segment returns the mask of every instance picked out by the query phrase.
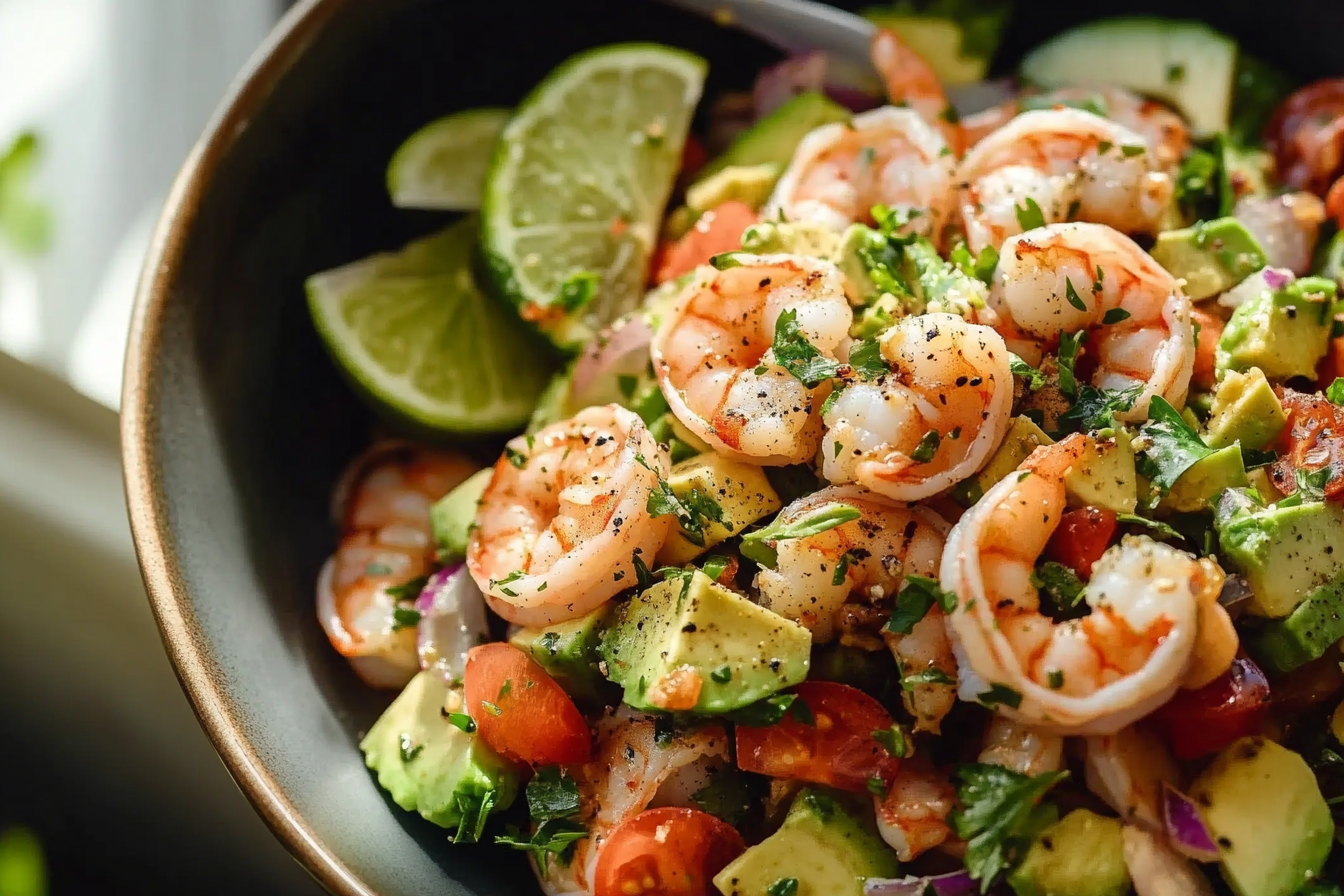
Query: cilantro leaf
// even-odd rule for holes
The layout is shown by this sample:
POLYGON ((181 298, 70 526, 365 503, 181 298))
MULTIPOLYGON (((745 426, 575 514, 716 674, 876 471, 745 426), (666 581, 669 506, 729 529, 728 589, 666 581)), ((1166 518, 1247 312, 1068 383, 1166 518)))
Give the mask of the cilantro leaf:
POLYGON ((873 738, 894 758, 905 758, 909 753, 909 736, 901 725, 894 724, 888 728, 872 732, 873 738))
POLYGON ((1164 493, 1168 492, 1181 475, 1195 463, 1213 452, 1173 406, 1160 396, 1154 396, 1149 404, 1148 420, 1140 431, 1146 444, 1143 450, 1145 461, 1143 473, 1164 493))
POLYGON ((562 282, 554 304, 567 312, 575 312, 587 306, 597 295, 601 281, 601 275, 591 271, 577 271, 572 273, 562 282))
POLYGON ((949 252, 949 260, 965 275, 980 281, 987 285, 992 285, 993 275, 997 268, 999 259, 999 255, 993 246, 987 246, 980 252, 978 256, 972 257, 966 242, 960 242, 949 252))
POLYGON ((493 788, 482 793, 474 793, 459 791, 454 794, 454 801, 459 814, 459 823, 455 832, 449 839, 455 843, 474 843, 479 842, 490 814, 498 797, 497 793, 493 788))
POLYGON ((900 634, 910 634, 915 624, 924 618, 935 603, 947 614, 956 610, 957 600, 955 593, 943 590, 937 579, 913 574, 906 576, 901 589, 896 595, 895 606, 885 628, 889 631, 900 634))
POLYGON ((1149 519, 1135 514, 1119 513, 1116 520, 1122 524, 1138 525, 1150 529, 1160 537, 1171 538, 1183 541, 1186 540, 1184 535, 1167 523, 1149 519))
POLYGON ((911 454, 910 459, 917 463, 927 463, 933 459, 941 442, 941 436, 937 430, 929 430, 921 439, 917 446, 911 454))
POLYGON ((428 581, 428 575, 422 575, 395 586, 391 586, 384 589, 385 593, 396 601, 416 600, 428 581))
POLYGON ((1094 387, 1084 383, 1079 389, 1075 403, 1059 417, 1060 427, 1086 432, 1112 428, 1115 424, 1114 414, 1131 410, 1143 390, 1143 386, 1138 384, 1119 390, 1094 387))
POLYGON ((1332 403, 1338 406, 1344 406, 1344 377, 1340 377, 1335 379, 1326 390, 1325 394, 1327 399, 1332 403))
POLYGON ((1057 618, 1072 618, 1079 615, 1085 586, 1073 570, 1055 561, 1045 561, 1038 570, 1033 570, 1029 579, 1032 586, 1040 590, 1054 612, 1051 615, 1057 618))
POLYGON ((888 373, 888 368, 882 356, 880 342, 874 338, 858 341, 851 349, 849 357, 849 365, 860 378, 867 380, 875 379, 888 373))
POLYGON ((1014 353, 1009 353, 1010 370, 1013 374, 1024 378, 1029 391, 1037 391, 1046 384, 1047 378, 1041 371, 1028 365, 1023 359, 1014 353))
POLYGON ((1078 394, 1078 385, 1075 374, 1075 367, 1082 345, 1086 340, 1087 334, 1085 330, 1070 334, 1061 334, 1058 352, 1058 376, 1060 390, 1070 398, 1076 398, 1078 394))
POLYGON ((1103 316, 1102 323, 1109 325, 1120 323, 1130 318, 1131 314, 1126 310, 1118 307, 1107 310, 1103 316))
POLYGON ((727 718, 736 724, 746 727, 766 727, 776 724, 782 720, 797 699, 795 694, 776 694, 726 714, 727 718))
POLYGON ((958 797, 962 807, 952 814, 951 819, 958 836, 967 841, 965 865, 972 878, 981 882, 981 892, 987 892, 996 879, 1022 856, 1037 833, 1056 819, 1058 812, 1040 802, 1051 787, 1068 776, 1068 771, 1050 772, 1035 776, 1027 776, 998 765, 975 763, 960 766, 954 774, 959 782, 958 797))
POLYGON ((516 826, 511 825, 506 828, 506 834, 495 837, 494 843, 529 852, 539 867, 545 868, 548 854, 553 854, 566 864, 576 841, 586 838, 588 834, 586 827, 571 819, 552 819, 541 823, 531 836, 525 838, 516 826))
POLYGON ((1303 500, 1314 501, 1323 501, 1325 497, 1325 490, 1332 479, 1332 470, 1328 465, 1316 470, 1296 469, 1295 473, 1296 493, 1300 495, 1303 500))
POLYGON ((390 629, 394 632, 398 632, 404 629, 418 626, 422 615, 419 611, 409 607, 397 606, 393 608, 392 617, 393 623, 390 629))
POLYGON ((993 709, 1000 705, 1007 706, 1015 710, 1020 706, 1022 699, 1022 694, 1014 689, 1004 684, 995 683, 990 685, 989 689, 977 695, 976 700, 988 708, 993 709))
POLYGON ((1023 206, 1017 206, 1015 210, 1017 221, 1024 232, 1039 228, 1045 227, 1046 223, 1041 208, 1033 198, 1027 197, 1023 206))
POLYGON ((1078 311, 1087 312, 1088 308, 1085 302, 1083 301, 1074 287, 1070 279, 1066 277, 1066 298, 1069 304, 1078 311))
POLYGON ((659 476, 657 488, 650 491, 645 510, 653 517, 668 515, 675 516, 687 540, 698 546, 705 546, 705 525, 707 521, 726 526, 723 508, 710 496, 694 487, 680 497, 675 493, 670 484, 659 476))
POLYGON ((779 516, 767 526, 743 536, 740 549, 742 555, 768 568, 774 568, 778 559, 776 550, 767 542, 811 537, 862 517, 861 512, 850 505, 836 502, 831 502, 816 508, 787 523, 779 516))
POLYGON ((809 388, 814 388, 826 380, 835 376, 841 364, 834 359, 824 356, 807 338, 797 323, 797 313, 795 309, 785 309, 779 316, 776 323, 773 350, 776 363, 809 388))
POLYGON ((526 798, 532 819, 538 822, 576 816, 580 810, 580 796, 575 780, 555 766, 545 766, 540 768, 526 787, 526 798))

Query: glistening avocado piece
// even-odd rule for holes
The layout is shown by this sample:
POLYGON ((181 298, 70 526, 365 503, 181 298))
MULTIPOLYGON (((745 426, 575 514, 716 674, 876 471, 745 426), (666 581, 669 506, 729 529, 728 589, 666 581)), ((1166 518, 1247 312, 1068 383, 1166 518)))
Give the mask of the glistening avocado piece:
POLYGON ((475 834, 487 814, 507 808, 517 795, 518 774, 514 767, 492 751, 476 734, 468 734, 446 719, 450 690, 434 669, 419 672, 370 729, 360 744, 367 766, 376 773, 379 783, 402 809, 415 812, 442 828, 459 829, 457 840, 463 840, 463 833, 475 834))
POLYGON ((446 561, 457 560, 465 557, 479 501, 493 474, 493 467, 478 471, 434 504, 430 513, 432 531, 440 550, 441 557, 446 561))
POLYGON ((1205 441, 1212 448, 1222 448, 1239 442, 1244 449, 1263 449, 1273 443, 1286 423, 1286 413, 1261 369, 1252 366, 1246 372, 1228 371, 1215 391, 1206 430, 1205 441))
POLYGON ((1076 809, 1039 835, 1020 864, 1007 879, 1017 896, 1123 896, 1130 892, 1131 882, 1124 859, 1122 825, 1118 819, 1100 816, 1085 809, 1076 809))
POLYGON ((1319 277, 1307 277, 1295 281, 1280 289, 1265 289, 1236 308, 1219 340, 1215 356, 1215 367, 1219 376, 1230 370, 1243 371, 1256 366, 1269 378, 1282 379, 1298 376, 1314 377, 1316 366, 1327 350, 1332 326, 1332 308, 1336 293, 1336 283, 1319 277))
POLYGON ((710 177, 700 180, 686 191, 686 204, 695 213, 702 214, 725 202, 732 201, 742 202, 754 209, 759 209, 767 200, 783 169, 778 163, 769 162, 760 165, 740 166, 727 166, 710 177))
POLYGON ((778 881, 789 879, 797 880, 796 896, 863 896, 866 878, 891 878, 899 875, 898 859, 877 833, 871 807, 849 796, 811 786, 798 792, 781 827, 770 837, 747 850, 715 876, 714 884, 723 896, 765 896, 778 881))
POLYGON ((1237 896, 1291 896, 1320 872, 1330 851, 1335 829, 1330 809, 1321 794, 1315 776, 1301 755, 1262 737, 1246 737, 1225 748, 1189 790, 1218 846, 1222 875, 1237 896))
POLYGON ((1085 437, 1086 444, 1081 457, 1071 468, 1065 479, 1066 495, 1070 506, 1093 506, 1121 513, 1133 513, 1137 505, 1138 485, 1134 453, 1128 431, 1118 426, 1109 439, 1099 439, 1091 435, 1085 437))
POLYGON ((702 517, 702 531, 698 539, 678 522, 657 555, 657 562, 662 565, 681 566, 753 523, 774 513, 782 507, 782 503, 760 467, 731 460, 713 453, 704 453, 678 464, 673 468, 667 481, 674 494, 684 501, 693 491, 717 505, 722 514, 723 523, 702 517))
POLYGON ((729 166, 746 167, 767 164, 778 165, 781 171, 789 164, 798 145, 806 135, 817 128, 829 123, 849 121, 853 116, 851 112, 818 92, 813 91, 797 95, 738 135, 727 149, 701 172, 697 183, 703 182, 729 166))
POLYGON ((610 686, 598 668, 600 641, 614 612, 612 604, 607 603, 585 616, 539 629, 520 628, 509 639, 509 643, 529 654, 577 701, 588 706, 597 706, 607 697, 610 686))
POLYGON ((624 687, 624 702, 637 709, 725 713, 745 706, 805 680, 810 665, 811 631, 711 581, 699 570, 667 579, 632 598, 620 611, 618 619, 606 635, 600 648, 610 679, 624 687))
POLYGON ((1266 665, 1282 672, 1290 671, 1321 656, 1335 643, 1344 637, 1344 579, 1338 579, 1312 590, 1290 615, 1247 630, 1243 635, 1251 652, 1266 665))
POLYGON ((1344 570, 1344 510, 1331 503, 1310 502, 1224 512, 1223 504, 1215 518, 1221 554, 1235 571, 1246 577, 1253 592, 1252 612, 1266 617, 1281 618, 1290 615, 1313 590, 1339 577, 1344 570))
POLYGON ((1185 281, 1184 292, 1193 300, 1208 298, 1226 291, 1265 266, 1266 260, 1262 248, 1240 221, 1230 217, 1225 217, 1183 228, 1160 233, 1151 252, 1153 258, 1174 276, 1185 281))
POLYGON ((1030 419, 1024 416, 1017 416, 1012 419, 1009 429, 999 447, 982 469, 975 475, 957 485, 952 492, 954 499, 965 507, 971 507, 994 485, 1016 469, 1021 462, 1038 446, 1053 444, 1053 440, 1030 419))
POLYGON ((1202 458, 1189 467, 1177 480, 1159 505, 1162 509, 1180 512, 1195 512, 1207 509, 1225 489, 1243 487, 1249 484, 1240 445, 1233 444, 1202 458))

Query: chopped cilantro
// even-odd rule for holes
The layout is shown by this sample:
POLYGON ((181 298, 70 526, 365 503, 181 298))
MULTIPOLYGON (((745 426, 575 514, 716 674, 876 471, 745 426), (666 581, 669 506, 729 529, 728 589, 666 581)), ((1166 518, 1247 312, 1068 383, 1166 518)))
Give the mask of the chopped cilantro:
POLYGON ((732 678, 732 670, 730 666, 725 664, 714 669, 710 674, 710 678, 715 682, 721 684, 725 684, 730 682, 732 678))
POLYGON ((639 591, 643 592, 653 585, 653 574, 638 553, 632 554, 632 561, 635 571, 637 579, 637 586, 639 591))
POLYGON ((798 879, 794 878, 781 878, 770 884, 766 889, 767 896, 797 896, 799 885, 798 879))
POLYGON ((1160 396, 1154 396, 1149 404, 1148 419, 1140 431, 1144 442, 1142 472, 1162 493, 1167 493, 1184 472, 1201 459, 1214 453, 1174 407, 1160 396))
POLYGON ((726 714, 727 718, 736 724, 746 727, 766 727, 779 723, 797 700, 796 694, 776 694, 726 714))
POLYGON ((531 818, 539 822, 553 819, 574 817, 580 810, 580 794, 575 780, 555 766, 542 766, 536 773, 526 787, 526 797, 531 818))
POLYGON ((1118 307, 1107 310, 1102 319, 1103 324, 1110 325, 1116 324, 1131 318, 1131 314, 1127 310, 1118 307))
POLYGON ((1340 377, 1335 379, 1325 391, 1326 398, 1332 403, 1339 406, 1344 406, 1344 377, 1340 377))
POLYGON ((504 451, 505 456, 510 464, 517 469, 521 469, 525 467, 528 461, 528 454, 515 448, 507 444, 504 451))
POLYGON ((867 380, 875 379, 888 373, 888 368, 882 356, 880 342, 874 338, 858 341, 851 349, 849 357, 849 365, 860 378, 867 380))
POLYGON ((1037 391, 1046 384, 1046 376, 1037 369, 1028 365, 1020 356, 1010 352, 1009 356, 1010 370, 1013 374, 1024 378, 1029 391, 1037 391))
POLYGON ((1056 617, 1069 618, 1076 616, 1081 608, 1085 586, 1072 569, 1055 561, 1047 561, 1031 573, 1029 581, 1032 586, 1040 590, 1056 617))
POLYGON ((849 567, 854 560, 853 555, 849 552, 845 552, 839 559, 835 566, 832 577, 832 585, 837 587, 843 584, 846 579, 849 567))
POLYGON ((448 712, 445 717, 449 723, 468 734, 476 733, 477 725, 469 714, 457 712, 448 712))
POLYGON ((670 484, 659 475, 657 487, 650 491, 645 510, 653 517, 668 515, 675 516, 684 536, 696 546, 705 546, 705 525, 707 521, 725 525, 725 517, 722 507, 709 495, 694 487, 680 497, 675 493, 670 484))
POLYGON ((1117 518, 1118 523, 1142 526, 1154 532, 1160 537, 1171 538, 1184 541, 1186 537, 1167 523, 1149 519, 1135 514, 1125 513, 1118 513, 1117 518))
POLYGON ((392 612, 392 631, 397 632, 407 628, 414 627, 418 625, 421 619, 421 613, 417 610, 408 607, 396 606, 392 612))
POLYGON ((947 614, 956 610, 957 600, 955 593, 942 589, 937 579, 912 574, 906 576, 901 589, 897 594, 893 611, 885 627, 887 631, 900 634, 910 634, 915 624, 924 618, 935 603, 947 614))
POLYGON ((941 435, 935 430, 930 430, 924 434, 917 446, 909 457, 917 463, 927 463, 933 459, 941 442, 941 435))
POLYGON ((1083 384, 1073 405, 1060 416, 1060 426, 1066 428, 1075 428, 1079 431, 1088 432, 1111 428, 1115 425, 1114 414, 1131 410, 1143 390, 1142 384, 1136 384, 1123 390, 1099 389, 1088 384, 1083 384))
POLYGON ((768 568, 774 568, 778 559, 776 550, 767 542, 811 537, 862 517, 861 511, 847 504, 831 502, 814 509, 794 520, 785 523, 780 515, 768 526, 743 536, 740 549, 742 555, 768 568))
POLYGON ((1103 155, 1109 152, 1114 146, 1112 142, 1104 140, 1098 142, 1096 150, 1098 155, 1103 155))
POLYGON ((1124 157, 1129 158, 1135 157, 1143 154, 1147 152, 1147 146, 1138 144, 1121 145, 1121 152, 1124 157))
POLYGON ((1083 301, 1074 287, 1070 279, 1066 277, 1066 298, 1070 305, 1079 311, 1088 312, 1088 305, 1083 301))
POLYGON ((579 822, 569 819, 551 819, 540 824, 535 832, 525 837, 517 827, 512 825, 506 826, 506 834, 496 836, 494 843, 525 851, 531 854, 539 867, 546 867, 548 854, 553 854, 566 864, 575 843, 589 835, 586 827, 579 822))
POLYGON ((1040 803, 1046 792, 1068 775, 1067 771, 1049 772, 1036 776, 1027 776, 998 765, 974 763, 960 766, 955 773, 959 782, 958 797, 961 807, 950 817, 957 835, 967 842, 965 865, 972 878, 981 882, 981 892, 987 892, 997 878, 1024 854, 1037 834, 1058 819, 1057 810, 1040 803))
POLYGON ((497 792, 493 789, 480 793, 470 793, 459 790, 453 797, 460 817, 458 827, 450 839, 453 843, 476 843, 480 840, 490 813, 498 797, 497 792))
POLYGON ((1328 466, 1315 470, 1309 470, 1298 468, 1295 472, 1295 481, 1297 492, 1304 500, 1315 501, 1323 501, 1325 497, 1325 489, 1332 480, 1332 469, 1328 466))
POLYGON ((1052 689, 1057 690, 1062 689, 1065 679, 1063 670, 1053 669, 1047 673, 1048 686, 1052 689))
POLYGON ((1075 374, 1075 367, 1082 345, 1086 340, 1087 334, 1084 329, 1072 334, 1065 333, 1061 334, 1058 352, 1058 362, 1059 368, 1058 375, 1060 390, 1070 398, 1076 398, 1078 394, 1078 385, 1075 374))
POLYGON ((403 762, 409 762, 413 760, 424 750, 424 743, 419 744, 415 743, 409 733, 402 733, 399 738, 399 750, 401 758, 403 762))
POLYGON ((385 588, 385 593, 396 601, 415 600, 428 582, 428 575, 422 575, 399 585, 385 588))
POLYGON ((709 263, 717 270, 721 271, 740 266, 744 263, 741 257, 744 253, 737 251, 732 251, 712 256, 709 263))
POLYGON ((561 284, 555 304, 567 312, 575 312, 585 307, 596 297, 601 281, 601 275, 591 271, 577 271, 569 275, 561 284))
POLYGON ((1028 231, 1046 226, 1046 222, 1041 208, 1033 198, 1027 196, 1023 206, 1017 206, 1015 210, 1017 220, 1023 231, 1028 231))
POLYGON ((1002 684, 995 683, 990 685, 989 689, 977 695, 976 701, 991 709, 1001 705, 1014 709, 1020 706, 1022 699, 1022 694, 1014 689, 1002 684))
POLYGON ((909 754, 910 745, 908 736, 902 726, 898 724, 894 724, 888 728, 872 732, 873 738, 894 758, 906 758, 909 754))
POLYGON ((527 574, 522 570, 515 570, 505 577, 498 580, 492 579, 488 580, 488 589, 498 588, 505 595, 511 597, 518 597, 517 592, 503 586, 505 586, 521 579, 527 574))
POLYGON ((809 341, 797 323, 797 313, 795 309, 785 309, 779 316, 776 323, 773 350, 776 363, 809 388, 814 388, 826 380, 835 376, 840 366, 839 362, 825 356, 809 341))

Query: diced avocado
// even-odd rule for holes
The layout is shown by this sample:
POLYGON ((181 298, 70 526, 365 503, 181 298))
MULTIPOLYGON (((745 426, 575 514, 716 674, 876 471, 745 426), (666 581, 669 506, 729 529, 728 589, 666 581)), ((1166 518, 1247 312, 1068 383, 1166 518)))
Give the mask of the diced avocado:
POLYGON ((508 639, 511 644, 532 656, 576 701, 592 706, 601 702, 609 685, 598 668, 600 657, 598 647, 614 611, 609 603, 579 618, 541 628, 520 628, 508 639))
POLYGON ((927 62, 942 85, 948 87, 969 84, 984 80, 999 41, 1011 5, 1002 3, 962 4, 961 9, 969 13, 965 22, 938 15, 936 7, 925 15, 915 15, 911 3, 865 9, 861 14, 879 27, 892 30, 927 62))
MULTIPOLYGON (((648 425, 649 432, 658 443, 668 447, 672 463, 676 465, 710 451, 709 446, 685 427, 672 412, 668 411, 653 419, 648 425)), ((657 383, 652 383, 655 393, 650 398, 654 400, 662 400, 662 406, 666 406, 661 391, 657 389, 657 383)), ((642 407, 652 407, 654 402, 642 406, 637 397, 634 409, 643 416, 642 407)))
POLYGON ((493 468, 486 468, 475 473, 434 504, 430 513, 432 531, 444 560, 453 560, 465 557, 479 501, 493 474, 493 468))
POLYGON ((610 679, 624 687, 624 702, 637 709, 724 713, 747 705, 805 680, 810 663, 811 631, 712 581, 699 570, 664 581, 633 597, 623 608, 600 646, 610 679))
POLYGON ((1099 440, 1088 434, 1082 458, 1073 465, 1065 479, 1066 496, 1071 506, 1092 506, 1111 510, 1117 513, 1133 513, 1137 505, 1137 478, 1134 453, 1129 434, 1125 429, 1117 427, 1110 439, 1099 440))
POLYGON ((1122 824, 1118 819, 1100 816, 1086 809, 1076 809, 1039 835, 1020 864, 1009 876, 1008 883, 1018 896, 1125 896, 1130 890, 1130 880, 1123 853, 1122 824))
POLYGON ((1278 671, 1287 672, 1323 655, 1335 643, 1344 637, 1344 580, 1337 579, 1312 590, 1286 618, 1267 621, 1264 625, 1248 629, 1244 635, 1251 651, 1257 658, 1278 671))
POLYGON ((686 191, 686 205, 696 213, 706 212, 727 201, 740 201, 758 210, 768 199, 782 171, 782 165, 772 162, 750 166, 727 166, 710 177, 700 180, 686 191))
POLYGON ((379 783, 402 809, 415 811, 439 827, 477 829, 480 816, 509 807, 518 792, 518 773, 512 765, 497 755, 475 734, 467 734, 446 718, 451 692, 438 671, 424 670, 417 674, 370 729, 360 744, 367 766, 376 773, 379 783))
POLYGON ((1252 367, 1244 372, 1228 371, 1218 386, 1214 394, 1205 436, 1206 443, 1212 448, 1222 448, 1239 442, 1243 448, 1254 450, 1263 449, 1273 443, 1286 423, 1286 415, 1280 402, 1260 368, 1252 367))
POLYGON ((1220 337, 1215 355, 1215 368, 1220 377, 1228 370, 1243 371, 1257 366, 1269 378, 1314 377, 1317 363, 1327 352, 1332 326, 1332 307, 1336 292, 1336 283, 1319 277, 1307 277, 1296 280, 1280 290, 1266 289, 1237 307, 1220 337))
POLYGON ((850 121, 852 113, 820 92, 810 91, 795 96, 739 134, 724 152, 703 170, 697 180, 697 185, 728 167, 748 167, 767 164, 778 165, 781 171, 789 164, 798 145, 809 132, 826 124, 850 121))
POLYGON ((809 222, 761 222, 750 227, 743 233, 742 244, 743 250, 758 254, 785 253, 820 258, 831 259, 837 256, 841 243, 841 236, 829 228, 809 222))
POLYGON ((1013 417, 1008 431, 996 452, 977 474, 958 484, 952 492, 954 499, 968 508, 978 501, 994 485, 1016 469, 1027 456, 1039 446, 1053 444, 1053 440, 1030 419, 1024 416, 1013 417))
POLYGON ((1224 489, 1246 487, 1249 483, 1240 446, 1233 444, 1204 457, 1194 463, 1180 476, 1160 503, 1161 509, 1179 512, 1194 512, 1207 509, 1224 489))
POLYGON ((923 237, 917 237, 904 247, 905 273, 923 307, 917 313, 950 313, 969 318, 975 309, 983 308, 988 294, 988 286, 950 262, 943 259, 931 241, 923 237))
POLYGON ((874 338, 884 333, 899 319, 907 315, 907 309, 901 299, 889 293, 883 293, 878 298, 858 312, 850 329, 850 337, 857 340, 874 338))
POLYGON ((713 882, 723 896, 765 896, 777 882, 789 879, 797 881, 795 896, 863 896, 866 878, 894 878, 899 872, 898 859, 877 833, 871 807, 847 795, 810 786, 798 792, 780 829, 761 843, 751 847, 716 875, 713 882))
POLYGON ((1241 511, 1229 516, 1220 512, 1215 520, 1222 554, 1235 571, 1245 576, 1254 594, 1251 607, 1253 613, 1272 618, 1288 617, 1313 589, 1336 579, 1344 569, 1344 510, 1331 503, 1308 502, 1299 504, 1241 511))
POLYGON ((674 566, 681 566, 753 523, 778 511, 783 505, 760 467, 731 460, 711 452, 698 455, 674 466, 667 482, 678 498, 684 499, 694 490, 717 504, 723 515, 723 523, 703 518, 703 544, 696 544, 691 535, 678 523, 656 557, 658 564, 674 566))
POLYGON ((1023 61, 1019 71, 1026 80, 1048 88, 1072 86, 1115 85, 1166 101, 1182 112, 1190 122, 1195 136, 1202 138, 1227 130, 1238 48, 1232 39, 1202 23, 1155 18, 1125 17, 1095 21, 1067 31, 1037 47, 1023 61))
POLYGON ((1335 829, 1330 810, 1319 789, 1316 777, 1302 756, 1263 737, 1245 737, 1228 746, 1196 780, 1190 792, 1218 846, 1222 875, 1237 896, 1291 896, 1322 869, 1332 844, 1335 829))
POLYGON ((1193 300, 1208 298, 1226 291, 1265 266, 1266 260, 1262 248, 1240 221, 1230 217, 1224 217, 1185 228, 1160 233, 1151 252, 1152 257, 1175 277, 1185 280, 1184 292, 1193 300))
POLYGON ((861 224, 852 224, 842 233, 840 242, 831 257, 845 278, 847 295, 852 305, 867 304, 880 298, 881 291, 873 281, 862 256, 864 252, 882 251, 888 242, 878 231, 861 224))
POLYGON ((1285 496, 1279 492, 1270 475, 1270 467, 1262 466, 1247 471, 1248 484, 1261 498, 1261 503, 1267 504, 1279 501, 1285 496))

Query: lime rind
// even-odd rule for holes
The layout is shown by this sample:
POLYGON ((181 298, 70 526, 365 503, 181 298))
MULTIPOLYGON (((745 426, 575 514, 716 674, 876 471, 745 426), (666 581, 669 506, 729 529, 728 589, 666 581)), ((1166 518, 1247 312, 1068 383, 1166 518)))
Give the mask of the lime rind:
POLYGON ((430 122, 404 141, 393 156, 387 168, 387 187, 392 203, 399 208, 470 211, 479 209, 485 177, 499 136, 513 112, 505 108, 488 107, 461 111, 430 122))
POLYGON ((591 339, 603 325, 640 305, 663 213, 680 166, 680 158, 708 67, 700 56, 658 44, 634 43, 603 47, 574 56, 553 71, 521 104, 501 135, 487 178, 482 213, 482 242, 495 291, 518 307, 523 318, 534 323, 555 344, 570 351, 591 339), (556 302, 568 277, 590 271, 601 276, 594 298, 580 309, 567 309, 556 302))
POLYGON ((508 433, 524 426, 555 368, 551 352, 509 308, 479 291, 470 270, 479 223, 469 216, 442 231, 409 244, 401 252, 380 254, 310 277, 306 285, 310 314, 331 355, 363 394, 381 409, 419 429, 452 434, 508 433))

